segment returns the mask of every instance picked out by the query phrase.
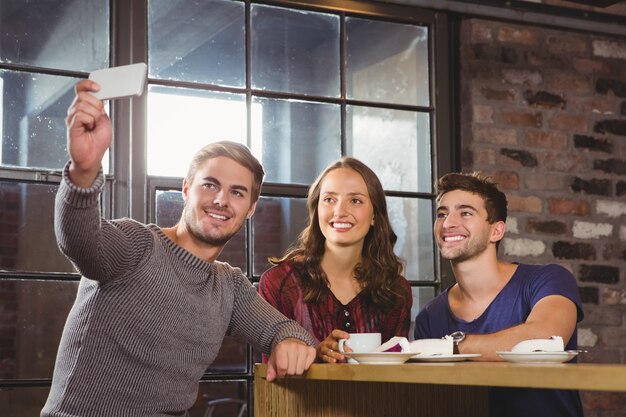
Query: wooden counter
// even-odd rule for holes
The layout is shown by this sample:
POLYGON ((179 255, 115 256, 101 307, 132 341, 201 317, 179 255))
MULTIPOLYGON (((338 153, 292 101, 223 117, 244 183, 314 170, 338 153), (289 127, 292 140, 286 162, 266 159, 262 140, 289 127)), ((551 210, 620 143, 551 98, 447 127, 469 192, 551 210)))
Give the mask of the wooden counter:
POLYGON ((487 395, 487 386, 496 386, 571 389, 626 392, 626 365, 598 364, 529 364, 496 362, 456 362, 452 363, 409 363, 397 365, 385 365, 313 364, 305 376, 286 378, 278 382, 269 383, 265 380, 266 366, 258 363, 255 367, 255 417, 315 417, 446 416, 488 416, 487 395))

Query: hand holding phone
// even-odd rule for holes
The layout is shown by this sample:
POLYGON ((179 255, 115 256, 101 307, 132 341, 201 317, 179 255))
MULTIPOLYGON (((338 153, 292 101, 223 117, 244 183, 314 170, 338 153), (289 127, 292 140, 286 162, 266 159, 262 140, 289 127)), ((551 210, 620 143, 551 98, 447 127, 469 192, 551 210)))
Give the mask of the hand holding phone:
POLYGON ((138 96, 142 94, 146 80, 147 70, 147 66, 144 62, 135 64, 113 67, 94 71, 90 73, 89 79, 99 84, 101 90, 91 93, 100 100, 123 98, 133 96, 138 96))

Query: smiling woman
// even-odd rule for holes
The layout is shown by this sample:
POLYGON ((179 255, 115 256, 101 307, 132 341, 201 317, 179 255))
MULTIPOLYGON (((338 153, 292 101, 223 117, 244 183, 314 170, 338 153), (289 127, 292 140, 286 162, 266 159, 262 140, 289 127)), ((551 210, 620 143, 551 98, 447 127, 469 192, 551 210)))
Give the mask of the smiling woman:
POLYGON ((280 258, 270 259, 275 266, 260 276, 259 291, 263 297, 288 317, 298 321, 320 342, 317 349, 318 361, 333 363, 347 359, 339 351, 338 339, 350 338, 350 333, 380 333, 384 342, 394 336, 408 337, 412 299, 409 284, 403 276, 400 260, 392 250, 397 239, 389 220, 384 192, 381 184, 374 172, 360 161, 348 157, 337 161, 326 168, 309 189, 308 198, 309 222, 297 242, 280 258))

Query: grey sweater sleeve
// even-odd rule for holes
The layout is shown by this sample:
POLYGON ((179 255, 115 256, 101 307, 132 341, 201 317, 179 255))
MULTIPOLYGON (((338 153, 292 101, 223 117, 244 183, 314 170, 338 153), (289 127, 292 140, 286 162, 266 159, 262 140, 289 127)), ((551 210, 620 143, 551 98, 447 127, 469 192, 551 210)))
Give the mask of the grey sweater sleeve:
POLYGON ((55 232, 58 245, 63 254, 72 262, 79 273, 88 278, 99 281, 105 281, 124 276, 128 271, 138 264, 146 252, 152 246, 152 240, 148 233, 138 235, 128 221, 124 222, 108 221, 100 217, 99 199, 104 183, 104 177, 101 170, 90 188, 80 188, 71 183, 69 176, 69 162, 64 169, 63 176, 55 201, 55 232))
POLYGON ((229 333, 234 336, 246 340, 263 353, 270 354, 277 344, 288 338, 296 338, 311 346, 316 345, 313 337, 301 326, 296 322, 286 317, 259 296, 257 291, 245 276, 236 270, 233 277, 235 288, 235 297, 232 316, 229 326, 229 333))

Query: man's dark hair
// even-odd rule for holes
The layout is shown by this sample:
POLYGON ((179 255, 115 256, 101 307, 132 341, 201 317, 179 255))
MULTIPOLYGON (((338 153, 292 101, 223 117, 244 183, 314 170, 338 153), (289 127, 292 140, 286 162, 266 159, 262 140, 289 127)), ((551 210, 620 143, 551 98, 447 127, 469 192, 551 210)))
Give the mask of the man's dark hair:
POLYGON ((492 181, 489 177, 479 172, 474 172, 470 173, 450 173, 443 176, 439 179, 436 185, 437 195, 436 202, 438 203, 444 194, 451 191, 458 190, 466 191, 480 196, 484 201, 485 208, 487 212, 487 221, 492 224, 498 221, 506 222, 507 216, 507 200, 505 194, 497 188, 496 183, 492 181))

